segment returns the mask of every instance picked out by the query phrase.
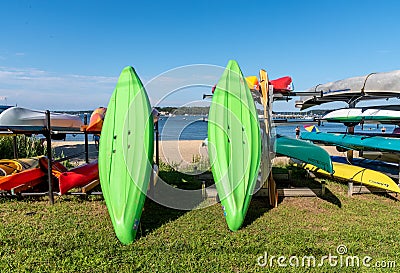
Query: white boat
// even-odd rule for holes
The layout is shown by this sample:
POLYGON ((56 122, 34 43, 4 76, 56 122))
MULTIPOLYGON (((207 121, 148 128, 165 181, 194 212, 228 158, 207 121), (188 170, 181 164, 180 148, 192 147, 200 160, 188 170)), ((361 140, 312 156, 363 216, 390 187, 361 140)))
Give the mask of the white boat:
MULTIPOLYGON (((6 110, 0 114, 0 127, 29 126, 46 126, 46 115, 45 111, 34 110, 20 107, 11 107, 6 110)), ((82 120, 78 115, 74 115, 57 113, 51 113, 50 115, 51 127, 63 128, 68 129, 80 129, 83 124, 82 120)))
MULTIPOLYGON (((371 73, 367 75, 350 78, 318 85, 307 90, 305 93, 315 93, 315 95, 306 94, 308 95, 302 97, 296 103, 296 107, 300 108, 303 110, 313 106, 329 102, 337 101, 352 102, 352 101, 357 102, 361 100, 366 100, 387 98, 398 97, 400 94, 400 70, 377 73, 371 73)), ((298 95, 301 95, 299 91, 298 95)))
POLYGON ((1 113, 7 109, 13 106, 5 105, 0 105, 0 113, 1 113))
POLYGON ((372 109, 352 108, 347 109, 341 109, 333 111, 324 116, 322 119, 326 120, 329 122, 341 122, 339 123, 353 122, 368 121, 378 123, 384 122, 387 123, 389 122, 398 123, 400 122, 400 111, 388 110, 372 109))

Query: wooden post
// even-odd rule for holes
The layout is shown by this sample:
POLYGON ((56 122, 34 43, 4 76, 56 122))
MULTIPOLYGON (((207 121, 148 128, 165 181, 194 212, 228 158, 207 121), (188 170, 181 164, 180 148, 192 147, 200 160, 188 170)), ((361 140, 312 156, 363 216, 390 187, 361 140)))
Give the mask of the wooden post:
POLYGON ((326 183, 323 179, 321 182, 322 187, 321 191, 321 195, 324 196, 326 191, 326 183))
POLYGON ((202 181, 202 189, 201 187, 202 197, 204 201, 207 197, 205 183, 205 181, 202 181))
MULTIPOLYGON (((85 127, 84 134, 84 138, 85 144, 84 142, 85 156, 85 162, 88 163, 89 163, 89 158, 88 153, 89 155, 88 146, 88 134, 86 130, 86 129, 85 127)), ((88 125, 87 122, 88 124, 87 114, 84 114, 84 125, 88 125)))
POLYGON ((353 183, 354 182, 350 181, 348 183, 348 197, 352 197, 353 193, 353 183))
POLYGON ((52 158, 51 139, 51 130, 50 115, 50 111, 46 109, 46 133, 45 131, 47 146, 47 150, 48 170, 48 193, 50 204, 53 205, 54 203, 54 199, 52 185, 52 158))

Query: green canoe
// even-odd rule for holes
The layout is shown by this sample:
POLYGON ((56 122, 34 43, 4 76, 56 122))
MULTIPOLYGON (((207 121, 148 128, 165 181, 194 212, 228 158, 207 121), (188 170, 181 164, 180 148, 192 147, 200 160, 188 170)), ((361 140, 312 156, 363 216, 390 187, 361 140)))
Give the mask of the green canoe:
POLYGON ((242 226, 253 192, 256 182, 259 170, 261 154, 261 137, 258 117, 252 96, 241 71, 236 61, 230 60, 216 87, 211 103, 208 121, 208 136, 209 154, 214 178, 219 197, 221 201, 228 226, 233 231, 237 230, 242 226))
POLYGON ((330 156, 326 150, 318 146, 306 141, 291 138, 279 135, 276 135, 276 153, 297 159, 315 166, 326 171, 326 172, 331 173, 333 172, 332 162, 330 156))
POLYGON ((99 173, 102 190, 104 197, 114 228, 117 237, 124 244, 128 244, 134 241, 141 215, 152 169, 154 129, 152 120, 150 103, 143 85, 132 67, 125 67, 122 72, 115 89, 109 102, 101 134, 99 152, 99 173))

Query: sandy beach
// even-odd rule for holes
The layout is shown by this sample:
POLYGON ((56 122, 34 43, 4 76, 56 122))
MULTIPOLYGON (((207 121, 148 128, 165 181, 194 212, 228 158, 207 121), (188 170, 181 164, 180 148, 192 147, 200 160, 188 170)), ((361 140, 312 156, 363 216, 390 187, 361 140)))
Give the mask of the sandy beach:
MULTIPOLYGON (((197 162, 201 160, 208 160, 208 152, 206 147, 202 145, 203 141, 199 140, 185 140, 181 141, 159 141, 159 148, 160 160, 171 165, 187 166, 195 161, 197 162)), ((85 161, 85 155, 83 154, 84 150, 84 141, 53 141, 52 146, 54 149, 56 158, 67 157, 75 155, 79 155, 68 161, 75 165, 82 165, 85 161)), ((89 141, 89 161, 92 161, 98 158, 98 153, 94 141, 89 141)))
MULTIPOLYGON (((81 165, 85 163, 85 157, 84 153, 85 149, 84 145, 84 141, 52 141, 52 148, 54 148, 55 154, 55 158, 59 158, 68 157, 76 155, 78 156, 68 160, 72 165, 77 166, 81 165)), ((90 162, 98 158, 98 152, 95 145, 94 141, 89 141, 89 160, 90 162)))
MULTIPOLYGON (((178 141, 159 141, 159 148, 160 160, 167 163, 172 166, 179 166, 184 167, 200 161, 208 161, 208 153, 207 149, 203 144, 203 140, 182 140, 178 141)), ((85 161, 85 155, 80 153, 84 152, 84 141, 52 141, 52 146, 55 150, 56 157, 59 158, 63 155, 65 157, 80 154, 80 155, 75 158, 68 160, 75 165, 82 165, 85 161)), ((93 141, 89 141, 89 161, 92 161, 98 158, 98 152, 93 141)), ((320 146, 323 148, 331 155, 336 156, 345 156, 347 153, 337 151, 335 146, 320 146)), ((274 160, 274 164, 286 164, 290 161, 288 157, 276 157, 274 160)), ((358 152, 354 150, 354 157, 358 157, 358 152)))

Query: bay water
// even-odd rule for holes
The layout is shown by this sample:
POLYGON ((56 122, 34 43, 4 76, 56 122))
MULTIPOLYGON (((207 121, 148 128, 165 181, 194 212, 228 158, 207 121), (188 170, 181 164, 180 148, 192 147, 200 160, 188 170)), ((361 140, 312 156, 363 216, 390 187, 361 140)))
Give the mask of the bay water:
MULTIPOLYGON (((159 124, 160 140, 204 140, 207 136, 207 116, 170 116, 172 117, 161 116, 159 120, 159 124)), ((347 128, 347 127, 342 124, 336 123, 330 123, 324 122, 318 127, 315 122, 307 123, 302 123, 290 122, 288 123, 276 123, 274 127, 277 134, 295 138, 295 130, 296 126, 299 126, 301 131, 305 131, 305 126, 315 125, 322 132, 336 132, 345 133, 347 128)), ((379 125, 379 127, 375 124, 365 124, 363 128, 359 125, 355 127, 355 132, 374 133, 381 133, 381 129, 383 125, 379 125)), ((66 140, 71 141, 83 141, 85 137, 81 134, 67 136, 66 140)), ((384 125, 386 129, 386 133, 391 133, 395 127, 394 125, 384 125)), ((93 135, 89 135, 89 140, 92 140, 93 135)))

